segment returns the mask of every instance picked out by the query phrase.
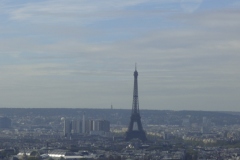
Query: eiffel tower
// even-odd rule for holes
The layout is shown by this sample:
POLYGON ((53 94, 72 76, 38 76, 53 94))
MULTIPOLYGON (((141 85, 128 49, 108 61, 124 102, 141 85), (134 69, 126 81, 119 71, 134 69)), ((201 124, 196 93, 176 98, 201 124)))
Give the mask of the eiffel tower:
POLYGON ((126 136, 125 140, 128 141, 135 138, 139 139, 143 141, 145 141, 147 140, 146 135, 144 131, 142 126, 140 114, 139 109, 138 91, 138 80, 137 82, 138 73, 135 64, 134 79, 134 83, 133 96, 132 111, 130 121, 128 128, 128 131, 126 132, 126 136), (133 130, 134 123, 137 123, 138 130, 133 130))

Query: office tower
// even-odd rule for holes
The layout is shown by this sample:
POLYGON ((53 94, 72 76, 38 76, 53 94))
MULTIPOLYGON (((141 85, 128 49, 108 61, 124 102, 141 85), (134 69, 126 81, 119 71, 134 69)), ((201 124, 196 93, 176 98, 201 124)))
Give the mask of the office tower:
POLYGON ((82 124, 82 133, 85 134, 86 133, 85 128, 86 130, 86 126, 85 123, 86 125, 85 118, 85 112, 83 113, 82 124))
POLYGON ((210 133, 211 124, 211 120, 206 117, 203 117, 202 122, 201 132, 204 134, 209 133, 210 133))
POLYGON ((66 136, 66 137, 71 135, 72 126, 72 122, 68 119, 65 118, 64 121, 64 136, 66 136))
POLYGON ((106 120, 99 120, 99 124, 98 122, 99 126, 100 127, 98 127, 100 131, 109 132, 110 132, 110 122, 106 120))
POLYGON ((82 127, 83 129, 82 124, 82 120, 78 119, 77 118, 76 126, 77 124, 76 129, 76 130, 78 134, 82 133, 82 127))

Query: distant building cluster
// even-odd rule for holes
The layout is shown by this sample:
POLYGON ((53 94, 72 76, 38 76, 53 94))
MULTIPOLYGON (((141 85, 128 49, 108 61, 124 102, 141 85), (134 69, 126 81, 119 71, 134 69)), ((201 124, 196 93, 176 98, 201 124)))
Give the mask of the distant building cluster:
POLYGON ((106 133, 110 132, 110 122, 106 120, 94 120, 86 119, 85 116, 84 114, 82 119, 70 119, 64 118, 64 130, 63 128, 64 136, 67 137, 73 135, 81 134, 96 135, 103 135, 106 133))
POLYGON ((11 128, 11 119, 8 119, 10 118, 0 116, 0 129, 4 129, 11 128))

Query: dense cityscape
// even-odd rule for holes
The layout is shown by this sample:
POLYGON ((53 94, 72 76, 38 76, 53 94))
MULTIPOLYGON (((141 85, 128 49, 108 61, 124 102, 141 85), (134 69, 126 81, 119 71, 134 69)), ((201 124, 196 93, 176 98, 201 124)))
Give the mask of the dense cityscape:
POLYGON ((175 159, 183 160, 190 159, 230 159, 235 160, 239 158, 240 154, 240 114, 233 112, 218 112, 196 111, 171 111, 141 110, 143 128, 147 134, 147 141, 143 142, 137 139, 129 141, 125 141, 125 136, 130 118, 131 110, 121 110, 112 108, 114 109, 22 109, 13 108, 11 109, 3 108, 0 109, 1 116, 0 121, 0 125, 1 131, 0 136, 1 159, 37 159, 133 159, 175 159), (80 126, 85 122, 85 127, 80 126), (81 127, 76 128, 76 124, 81 127))

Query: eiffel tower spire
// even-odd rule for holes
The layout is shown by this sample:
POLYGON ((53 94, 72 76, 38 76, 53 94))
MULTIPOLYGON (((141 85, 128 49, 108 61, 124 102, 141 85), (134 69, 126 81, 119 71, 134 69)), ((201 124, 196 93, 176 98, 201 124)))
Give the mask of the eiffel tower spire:
POLYGON ((146 135, 144 131, 142 126, 140 114, 139 109, 138 91, 138 82, 137 77, 138 79, 138 74, 136 66, 136 64, 135 63, 134 80, 133 97, 132 107, 132 111, 129 125, 128 130, 126 133, 126 139, 127 141, 133 139, 133 138, 137 138, 143 141, 145 141, 147 140, 146 135), (133 130, 134 123, 137 123, 138 130, 133 130))

